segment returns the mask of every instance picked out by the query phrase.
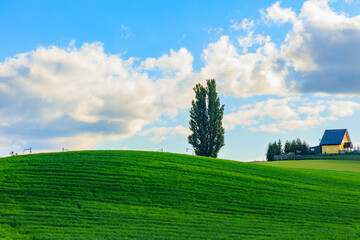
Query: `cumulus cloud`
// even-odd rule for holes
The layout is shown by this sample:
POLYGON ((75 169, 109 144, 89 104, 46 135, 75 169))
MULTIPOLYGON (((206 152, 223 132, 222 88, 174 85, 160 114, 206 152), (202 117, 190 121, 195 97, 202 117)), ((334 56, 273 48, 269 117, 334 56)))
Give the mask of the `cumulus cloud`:
POLYGON ((177 125, 179 126, 171 127, 156 127, 140 132, 139 135, 144 136, 152 135, 152 136, 151 140, 155 142, 160 142, 164 140, 168 139, 169 136, 174 136, 179 135, 185 137, 189 136, 190 135, 190 131, 188 127, 183 127, 185 126, 177 125))
POLYGON ((124 138, 134 134, 164 114, 175 115, 179 109, 189 107, 192 97, 192 87, 195 79, 191 76, 193 59, 186 49, 181 49, 177 52, 173 51, 157 59, 147 59, 143 62, 137 63, 135 59, 123 59, 118 55, 106 55, 101 43, 84 44, 80 49, 71 47, 67 49, 56 47, 45 48, 41 47, 31 52, 20 54, 0 64, 0 113, 1 119, 0 130, 1 136, 7 136, 12 139, 21 139, 27 143, 38 141, 42 148, 51 148, 51 145, 60 143, 74 146, 74 138, 77 142, 81 137, 82 141, 80 148, 86 148, 94 146, 106 136, 110 138, 124 138), (154 77, 150 76, 150 68, 160 76, 154 77))
MULTIPOLYGON (((360 63, 360 51, 356 51, 360 48, 360 16, 350 17, 340 13, 336 13, 329 5, 328 1, 309 0, 305 2, 299 14, 290 8, 283 8, 279 1, 262 11, 263 19, 280 25, 286 23, 292 24, 292 28, 286 36, 285 40, 277 44, 272 41, 270 36, 256 33, 254 29, 254 21, 246 19, 240 22, 232 20, 230 28, 234 30, 242 30, 246 33, 237 37, 238 45, 234 44, 229 36, 224 35, 217 41, 208 45, 202 55, 205 65, 201 72, 207 78, 218 78, 221 82, 220 86, 222 92, 239 97, 246 97, 265 94, 285 96, 298 93, 359 93, 360 89, 360 71, 358 67, 360 63)), ((280 26, 271 26, 275 28, 280 26)))
POLYGON ((226 94, 230 94, 236 97, 247 97, 255 95, 261 95, 266 94, 283 96, 289 94, 290 90, 285 81, 285 76, 288 74, 284 64, 277 56, 279 52, 274 43, 271 42, 269 38, 255 53, 240 54, 236 46, 230 40, 228 36, 222 36, 217 42, 209 44, 207 48, 203 50, 202 56, 205 64, 201 71, 202 78, 214 78, 220 80, 219 87, 220 91, 226 94))
POLYGON ((270 42, 270 38, 269 36, 265 37, 263 35, 259 34, 257 34, 255 35, 253 31, 249 31, 247 34, 247 36, 241 37, 238 38, 238 43, 239 45, 242 49, 245 54, 248 52, 248 48, 253 46, 256 44, 260 44, 260 45, 267 42, 270 42))
POLYGON ((149 58, 142 62, 144 69, 150 69, 159 68, 160 70, 169 71, 175 71, 178 73, 186 74, 191 73, 193 69, 192 68, 193 57, 185 48, 181 48, 178 52, 173 51, 175 50, 170 50, 170 55, 166 54, 157 59, 153 58, 149 58))
POLYGON ((335 121, 342 117, 351 116, 360 108, 360 104, 350 101, 320 100, 316 102, 311 101, 308 99, 297 96, 298 97, 287 97, 280 99, 269 99, 265 101, 261 101, 252 105, 241 106, 238 111, 224 115, 224 127, 227 131, 233 129, 237 126, 247 127, 251 131, 261 131, 273 133, 287 133, 290 131, 301 130, 305 130, 316 127, 327 121, 335 121))
POLYGON ((248 126, 252 126, 258 124, 262 120, 267 117, 273 120, 280 119, 299 118, 297 114, 289 105, 289 103, 295 101, 299 101, 300 97, 289 97, 281 99, 270 99, 266 101, 262 101, 257 103, 253 105, 248 105, 245 107, 240 107, 239 111, 232 113, 224 115, 224 127, 227 131, 233 129, 237 125, 248 126))
MULTIPOLYGON (((293 9, 280 6, 282 2, 277 2, 266 9, 261 11, 262 17, 266 23, 275 23, 279 25, 286 23, 292 24, 292 28, 286 36, 285 40, 281 42, 276 54, 272 58, 283 62, 287 70, 286 75, 278 75, 294 82, 296 91, 304 93, 356 94, 360 94, 360 70, 358 67, 360 63, 360 20, 360 15, 351 17, 343 13, 339 13, 330 7, 331 2, 326 0, 311 0, 304 2, 299 15, 293 9)), ((253 42, 251 35, 255 35, 251 32, 248 36, 240 37, 239 42, 241 46, 246 47, 251 46, 253 42)), ((275 70, 276 73, 280 72, 275 70)))
POLYGON ((281 47, 281 55, 292 69, 297 80, 297 88, 302 92, 348 93, 360 93, 360 72, 359 68, 360 60, 360 23, 360 15, 352 17, 337 13, 330 7, 328 1, 308 1, 304 3, 298 20, 294 21, 293 29, 288 35, 286 40, 281 47))
POLYGON ((331 103, 329 109, 332 115, 335 116, 340 117, 351 116, 356 112, 354 111, 360 108, 360 104, 354 102, 348 101, 331 101, 331 103))
POLYGON ((286 22, 294 23, 297 21, 297 17, 295 12, 290 8, 281 8, 280 6, 280 2, 277 2, 270 7, 266 9, 266 13, 263 11, 261 11, 262 15, 267 19, 272 21, 276 23, 288 23, 286 22))

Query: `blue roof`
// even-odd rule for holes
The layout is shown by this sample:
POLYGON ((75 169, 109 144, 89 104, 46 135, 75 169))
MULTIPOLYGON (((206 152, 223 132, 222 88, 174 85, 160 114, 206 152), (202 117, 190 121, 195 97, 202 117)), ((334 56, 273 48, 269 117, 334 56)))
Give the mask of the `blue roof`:
POLYGON ((325 130, 324 134, 321 140, 320 145, 336 145, 341 144, 347 130, 348 129, 333 129, 331 130, 325 130))

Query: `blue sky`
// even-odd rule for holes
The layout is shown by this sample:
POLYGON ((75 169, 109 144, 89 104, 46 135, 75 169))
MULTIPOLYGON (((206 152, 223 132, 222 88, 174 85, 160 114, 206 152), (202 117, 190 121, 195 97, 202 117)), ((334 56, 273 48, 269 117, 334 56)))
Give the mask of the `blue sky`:
POLYGON ((284 141, 299 137, 312 145, 317 145, 325 129, 334 128, 347 128, 355 145, 360 145, 360 129, 356 121, 360 118, 360 1, 225 1, 137 1, 0 1, 0 156, 7 156, 11 150, 19 153, 30 146, 35 152, 59 151, 64 147, 72 150, 93 149, 140 149, 156 151, 161 148, 168 152, 186 153, 190 102, 194 96, 192 88, 197 82, 204 83, 207 78, 216 78, 221 102, 225 104, 225 147, 221 149, 219 157, 244 161, 264 158, 267 144, 278 139, 284 141))

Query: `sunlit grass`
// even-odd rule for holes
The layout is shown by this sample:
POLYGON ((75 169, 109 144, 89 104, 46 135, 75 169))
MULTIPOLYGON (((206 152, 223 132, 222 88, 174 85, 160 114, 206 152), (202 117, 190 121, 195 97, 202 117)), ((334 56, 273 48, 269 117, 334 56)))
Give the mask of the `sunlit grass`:
POLYGON ((10 239, 251 239, 256 238, 267 239, 353 239, 360 238, 360 173, 280 168, 193 156, 164 153, 127 151, 83 151, 19 156, 0 159, 0 238, 10 239))
POLYGON ((332 170, 341 171, 360 172, 360 160, 294 160, 290 161, 281 161, 261 162, 257 163, 260 164, 270 166, 286 167, 291 168, 296 168, 317 169, 332 170))

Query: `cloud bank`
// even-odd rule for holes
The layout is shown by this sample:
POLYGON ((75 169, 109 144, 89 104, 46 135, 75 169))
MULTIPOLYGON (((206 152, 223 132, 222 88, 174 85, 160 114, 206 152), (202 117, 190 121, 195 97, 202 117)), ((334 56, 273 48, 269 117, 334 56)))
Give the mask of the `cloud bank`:
POLYGON ((250 131, 261 131, 273 133, 287 133, 290 131, 301 130, 305 130, 319 126, 326 121, 335 121, 342 117, 351 116, 357 111, 360 110, 360 104, 350 101, 320 100, 314 102, 296 95, 295 97, 287 97, 280 99, 270 99, 252 104, 242 106, 236 111, 224 116, 224 126, 227 131, 233 129, 237 126, 247 127, 250 131))
POLYGON ((43 148, 52 148, 60 142, 75 148, 89 148, 95 145, 105 137, 117 139, 132 136, 146 125, 151 123, 162 115, 176 115, 178 110, 189 107, 192 98, 191 91, 186 90, 192 88, 194 81, 192 66, 193 56, 185 49, 181 49, 177 52, 171 51, 170 55, 165 55, 158 59, 147 59, 143 62, 138 63, 132 58, 125 60, 118 55, 106 55, 101 43, 85 44, 79 49, 73 48, 63 49, 58 47, 42 48, 10 58, 0 65, 0 113, 1 117, 0 134, 15 139, 23 139, 25 142, 30 139, 47 139, 41 146, 43 148), (149 75, 154 68, 158 75, 155 79, 149 75), (75 142, 81 142, 80 146, 76 146, 75 142))
POLYGON ((203 52, 203 59, 206 65, 202 70, 203 76, 209 76, 221 80, 221 90, 225 93, 238 97, 248 97, 256 95, 268 95, 287 96, 295 94, 308 93, 351 94, 356 95, 360 93, 360 41, 360 15, 352 17, 334 11, 329 5, 329 1, 323 0, 305 1, 298 15, 290 8, 282 8, 279 1, 261 12, 263 21, 274 28, 281 27, 285 24, 290 24, 292 27, 282 42, 276 44, 269 35, 256 34, 254 21, 246 19, 240 22, 232 20, 229 28, 241 32, 236 42, 230 40, 230 36, 222 36, 217 42, 209 44, 203 52))
POLYGON ((360 71, 359 67, 360 61, 360 15, 352 17, 347 16, 342 13, 336 13, 329 5, 329 1, 322 0, 320 1, 308 1, 303 4, 300 14, 296 15, 293 9, 281 8, 279 2, 268 8, 265 13, 267 19, 279 24, 290 22, 293 26, 292 31, 288 33, 286 39, 280 48, 281 58, 285 60, 296 81, 296 88, 299 92, 306 93, 321 92, 335 94, 339 93, 343 94, 349 93, 356 94, 360 94, 360 71))
MULTIPOLYGON (((138 134, 145 136, 153 136, 151 140, 158 141, 164 140, 173 135, 187 135, 187 127, 180 126, 154 128, 144 131, 144 127, 150 125, 164 116, 176 117, 181 109, 189 109, 193 94, 192 87, 198 82, 204 83, 206 79, 213 78, 217 79, 219 93, 223 96, 234 98, 245 98, 257 96, 269 96, 268 100, 241 107, 236 111, 226 115, 224 119, 226 129, 231 130, 238 126, 246 127, 253 131, 261 131, 281 133, 318 126, 325 121, 333 120, 352 115, 360 108, 357 102, 342 99, 308 100, 301 95, 317 93, 359 96, 360 90, 360 15, 351 17, 344 14, 335 12, 326 0, 318 1, 305 1, 299 13, 290 8, 282 8, 280 1, 261 11, 263 24, 271 28, 279 28, 287 24, 292 26, 282 42, 274 42, 269 35, 255 32, 259 21, 247 19, 231 21, 229 26, 232 36, 224 34, 223 27, 219 33, 220 37, 206 46, 202 52, 203 67, 195 72, 193 68, 194 56, 185 48, 174 50, 157 58, 149 58, 142 60, 135 58, 124 59, 121 55, 105 54, 102 43, 85 43, 79 49, 70 44, 68 48, 53 47, 40 47, 30 52, 19 54, 0 63, 0 149, 11 150, 31 144, 45 150, 66 147, 74 149, 85 149, 97 146, 101 141, 123 139, 138 134)), ((129 31, 128 27, 121 26, 122 30, 129 31)))

